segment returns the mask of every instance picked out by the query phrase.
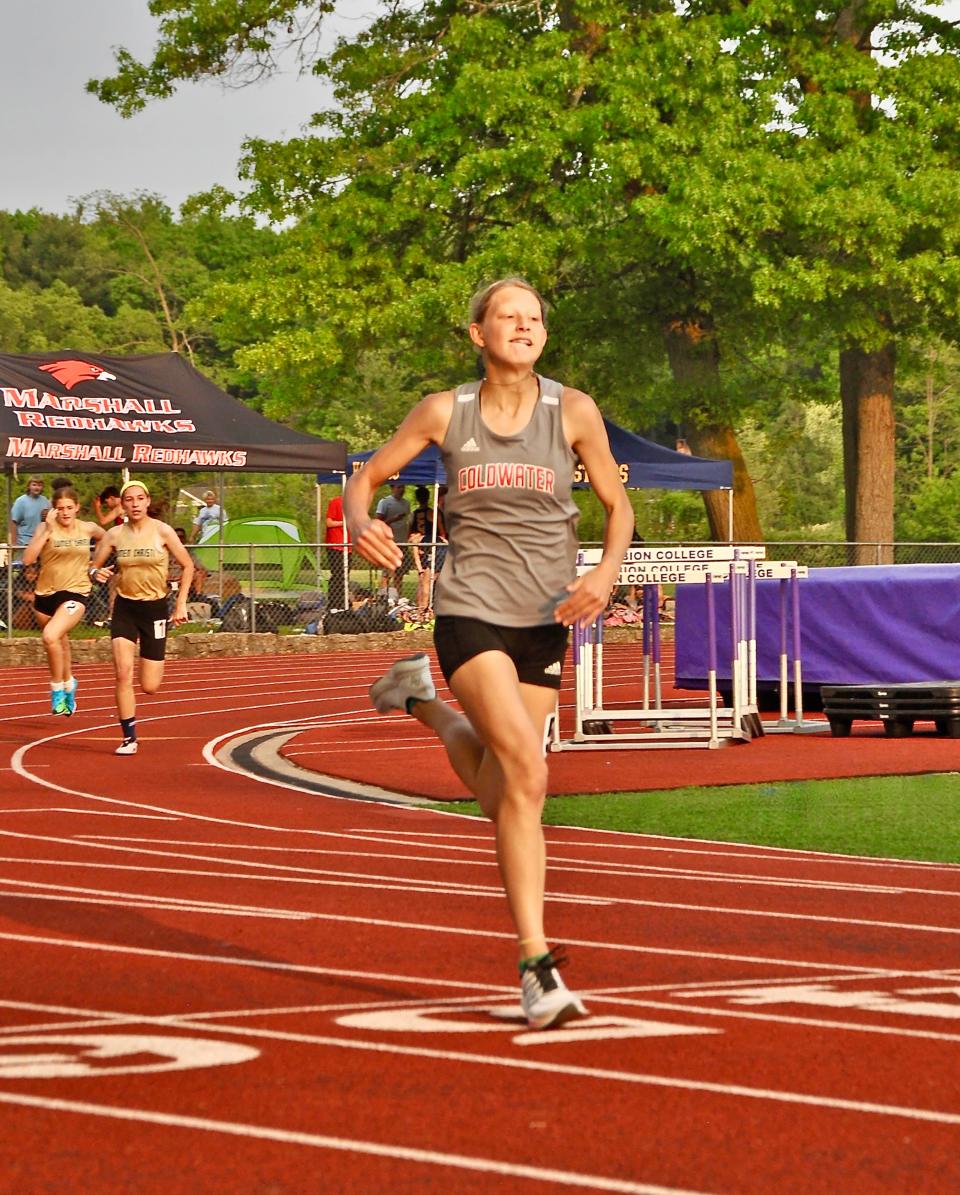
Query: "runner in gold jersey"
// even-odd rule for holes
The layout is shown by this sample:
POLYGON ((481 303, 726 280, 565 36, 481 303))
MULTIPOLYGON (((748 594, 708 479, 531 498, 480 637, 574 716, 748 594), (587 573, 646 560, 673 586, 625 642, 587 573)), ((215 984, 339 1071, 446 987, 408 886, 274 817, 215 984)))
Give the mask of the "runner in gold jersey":
POLYGON ((191 557, 170 525, 149 517, 150 492, 144 482, 130 480, 121 489, 121 501, 127 522, 111 529, 97 547, 90 573, 102 582, 118 571, 117 592, 111 623, 111 633, 118 714, 123 738, 115 753, 130 756, 138 751, 134 687, 135 651, 138 642, 140 649, 139 683, 142 691, 149 695, 158 691, 163 678, 167 624, 177 625, 187 621, 186 603, 194 567, 191 557), (168 617, 168 564, 171 556, 183 567, 173 613, 168 617), (115 553, 116 566, 106 564, 111 552, 115 553))
POLYGON ((77 682, 72 673, 69 633, 83 618, 92 587, 88 569, 90 565, 90 542, 103 538, 104 532, 97 524, 77 519, 79 504, 76 492, 68 487, 58 491, 44 521, 40 523, 23 553, 23 564, 28 565, 39 559, 40 569, 35 591, 34 610, 41 629, 51 677, 51 711, 56 714, 72 715, 76 709, 77 682))

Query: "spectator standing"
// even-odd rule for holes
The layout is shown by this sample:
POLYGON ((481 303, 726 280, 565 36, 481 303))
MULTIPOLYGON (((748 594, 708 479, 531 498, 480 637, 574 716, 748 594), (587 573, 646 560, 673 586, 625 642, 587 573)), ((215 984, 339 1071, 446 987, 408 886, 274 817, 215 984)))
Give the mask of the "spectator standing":
POLYGON ((104 488, 94 499, 94 507, 97 519, 101 527, 107 528, 119 525, 124 521, 121 508, 120 491, 118 487, 112 485, 104 488))
POLYGON ((446 554, 440 543, 446 543, 446 531, 443 513, 438 507, 436 518, 436 541, 434 537, 434 512, 429 503, 429 490, 424 486, 418 486, 415 491, 416 507, 412 513, 407 537, 411 545, 410 552, 418 578, 417 583, 416 606, 422 613, 429 610, 434 569, 439 572, 443 562, 441 551, 446 554))
POLYGON ((331 499, 327 507, 325 519, 325 552, 329 578, 327 601, 327 610, 332 611, 340 611, 348 608, 347 596, 350 561, 349 545, 346 535, 341 494, 331 499))
POLYGON ((204 505, 200 510, 194 520, 191 533, 191 542, 197 542, 202 536, 208 526, 219 525, 227 520, 226 513, 217 502, 217 495, 211 490, 207 490, 203 496, 204 505))
POLYGON ((9 522, 9 543, 14 546, 25 546, 29 543, 50 507, 50 501, 43 495, 44 481, 40 476, 31 476, 28 480, 26 491, 17 497, 11 506, 9 522))
MULTIPOLYGON (((386 523, 392 534, 395 543, 404 544, 411 511, 409 501, 404 497, 405 486, 399 482, 390 485, 391 492, 389 496, 382 499, 378 502, 375 513, 376 519, 386 523)), ((396 569, 383 571, 381 579, 381 591, 386 591, 390 603, 396 602, 399 594, 399 584, 410 563, 408 551, 402 549, 402 560, 396 569)))

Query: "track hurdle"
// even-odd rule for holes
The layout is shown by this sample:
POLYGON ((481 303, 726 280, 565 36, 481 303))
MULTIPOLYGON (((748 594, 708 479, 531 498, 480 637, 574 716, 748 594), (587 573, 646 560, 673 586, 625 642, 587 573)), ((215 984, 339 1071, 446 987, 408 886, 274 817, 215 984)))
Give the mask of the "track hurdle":
MULTIPOLYGON (((765 557, 761 546, 692 545, 663 548, 633 547, 626 552, 618 583, 643 587, 643 696, 640 708, 616 708, 604 702, 603 645, 603 616, 587 628, 573 628, 574 693, 574 725, 572 739, 561 740, 558 720, 554 720, 551 749, 556 751, 602 747, 606 749, 639 749, 701 746, 711 748, 733 740, 747 741, 757 733, 755 611, 752 591, 756 573, 755 562, 765 557), (661 702, 659 612, 656 594, 661 584, 705 584, 708 606, 707 645, 709 661, 708 700, 706 708, 666 708, 661 702), (720 705, 717 678, 718 645, 714 613, 713 585, 726 582, 731 588, 730 618, 731 706, 720 705), (613 730, 630 723, 634 729, 613 730), (653 679, 653 702, 649 698, 653 679)), ((600 549, 586 549, 578 554, 578 574, 583 572, 600 560, 600 549)))
POLYGON ((766 562, 758 568, 758 579, 775 579, 779 581, 779 686, 780 708, 779 718, 775 725, 765 725, 765 733, 824 733, 829 730, 829 724, 822 721, 805 721, 803 709, 801 633, 800 580, 808 576, 808 568, 792 561, 766 562), (789 657, 788 642, 792 648, 793 662, 792 676, 793 716, 789 717, 790 703, 789 657))

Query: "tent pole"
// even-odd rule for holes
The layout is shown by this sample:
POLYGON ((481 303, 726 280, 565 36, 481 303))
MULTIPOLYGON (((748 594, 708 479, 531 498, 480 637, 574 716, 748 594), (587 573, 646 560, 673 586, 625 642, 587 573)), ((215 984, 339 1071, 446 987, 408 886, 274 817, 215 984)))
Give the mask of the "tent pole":
POLYGON ((734 492, 732 488, 728 491, 728 543, 733 544, 734 526, 734 492))
POLYGON ((431 543, 431 552, 430 565, 431 573, 428 600, 428 607, 432 612, 434 591, 436 576, 437 533, 438 519, 438 504, 439 480, 435 477, 434 486, 434 495, 431 543))
MULTIPOLYGON (((6 559, 6 639, 13 639, 13 542, 7 544, 6 559)), ((11 474, 5 473, 5 496, 6 502, 5 513, 4 541, 9 534, 10 518, 9 513, 12 505, 11 494, 11 474)))
POLYGON ((320 530, 323 526, 323 486, 317 483, 317 501, 313 509, 313 540, 316 545, 317 561, 317 577, 313 587, 319 591, 320 585, 320 573, 324 569, 321 558, 323 551, 323 540, 320 530))
MULTIPOLYGON (((222 470, 218 475, 218 502, 220 510, 220 516, 217 533, 218 543, 219 598, 221 605, 223 601, 224 542, 223 537, 223 525, 226 520, 226 515, 224 501, 224 474, 222 470)), ((252 591, 249 599, 254 600, 252 591)))
MULTIPOLYGON (((345 515, 341 514, 343 520, 342 533, 342 541, 343 549, 341 553, 341 565, 343 572, 343 589, 345 609, 350 611, 349 568, 351 547, 348 541, 348 536, 345 519, 345 515)), ((341 498, 345 491, 347 475, 344 471, 341 484, 341 498)))

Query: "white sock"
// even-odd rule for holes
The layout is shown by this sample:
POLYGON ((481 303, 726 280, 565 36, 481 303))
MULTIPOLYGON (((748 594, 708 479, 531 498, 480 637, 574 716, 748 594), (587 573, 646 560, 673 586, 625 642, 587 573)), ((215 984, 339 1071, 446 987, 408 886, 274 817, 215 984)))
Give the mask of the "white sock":
POLYGON ((64 690, 65 686, 63 682, 55 682, 51 681, 51 689, 53 692, 62 691, 64 690))
POLYGON ((75 690, 77 682, 72 676, 64 683, 64 689, 69 692, 75 690))

